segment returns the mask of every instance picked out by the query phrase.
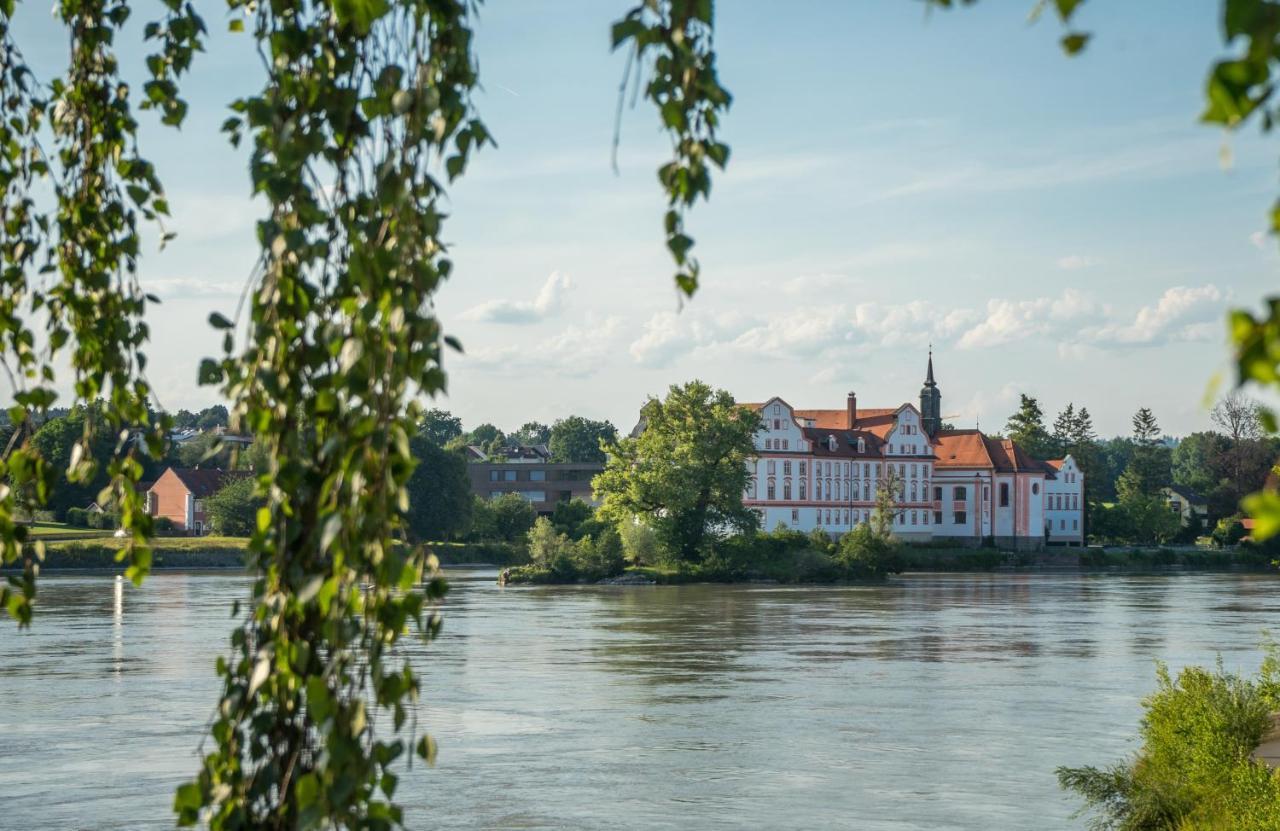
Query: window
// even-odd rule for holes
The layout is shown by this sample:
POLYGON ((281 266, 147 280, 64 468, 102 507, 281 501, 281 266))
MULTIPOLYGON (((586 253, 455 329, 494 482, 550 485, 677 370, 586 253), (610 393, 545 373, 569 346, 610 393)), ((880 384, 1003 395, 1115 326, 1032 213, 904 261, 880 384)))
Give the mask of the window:
POLYGON ((845 509, 844 514, 844 524, 850 524, 850 511, 847 509, 845 509))
POLYGON ((771 439, 765 439, 765 450, 771 450, 773 443, 771 439))
POLYGON ((934 501, 941 502, 943 498, 942 491, 942 487, 935 486, 933 489, 933 497, 934 501))
POLYGON ((1000 507, 1009 507, 1009 483, 1000 483, 999 498, 999 503, 1000 507))
POLYGON ((963 501, 967 500, 967 488, 963 486, 958 486, 953 489, 953 500, 958 501, 963 501))
POLYGON ((827 440, 828 448, 829 452, 835 452, 837 445, 836 439, 833 435, 829 435, 827 440))
POLYGON ((913 510, 911 513, 911 525, 918 525, 918 516, 917 511, 913 510))
POLYGON ((791 481, 788 477, 788 479, 784 479, 783 488, 783 499, 790 502, 791 496, 791 481))
POLYGON ((787 439, 783 439, 782 442, 782 446, 784 450, 789 448, 789 440, 787 439))
POLYGON ((1073 519, 1072 523, 1073 525, 1073 530, 1078 530, 1078 519, 1073 519))
POLYGON ((775 403, 773 406, 773 413, 776 415, 780 414, 780 404, 775 403))
POLYGON ((922 522, 925 526, 930 524, 930 512, 926 511, 922 511, 922 522))
POLYGON ((918 464, 912 463, 910 469, 910 474, 912 478, 917 477, 918 473, 918 464))
POLYGON ((826 499, 830 502, 833 498, 832 481, 833 480, 827 479, 825 483, 825 491, 826 499))
POLYGON ((905 525, 906 517, 904 512, 898 514, 898 525, 905 525))
POLYGON ((899 463, 898 470, 899 476, 905 478, 906 476, 906 467, 905 463, 899 463))
MULTIPOLYGON (((870 463, 863 463, 863 473, 864 477, 869 477, 871 474, 871 467, 870 463)), ((860 442, 862 441, 860 438, 860 442)))
POLYGON ((799 467, 798 469, 801 476, 805 475, 807 471, 807 465, 806 461, 802 460, 799 463, 799 467))
POLYGON ((546 470, 531 470, 529 473, 529 481, 546 481, 546 470))
POLYGON ((1033 495, 1039 495, 1039 483, 1032 483, 1031 491, 1033 495))
POLYGON ((798 495, 800 500, 802 501, 806 500, 806 491, 807 479, 801 478, 798 483, 798 495))
POLYGON ((892 455, 894 451, 893 447, 894 447, 892 443, 891 442, 888 446, 888 453, 892 455))
POLYGON ((774 419, 773 426, 773 430, 780 430, 781 428, 780 423, 780 419, 774 419))
POLYGON ((943 511, 933 511, 933 520, 934 524, 938 525, 942 524, 943 515, 943 511))
POLYGON ((204 500, 200 499, 195 499, 193 509, 195 513, 204 513, 204 500))
POLYGON ((767 472, 770 474, 774 474, 776 471, 776 462, 773 460, 769 460, 767 463, 767 472))
POLYGON ((1061 519, 1060 522, 1060 528, 1061 530, 1065 530, 1066 523, 1065 519, 1061 519))
POLYGON ((503 470, 503 481, 512 482, 517 480, 517 470, 503 470))
POLYGON ((528 502, 546 502, 546 491, 531 491, 518 491, 517 493, 528 502))
POLYGON ((791 520, 793 524, 798 523, 799 519, 799 513, 798 509, 792 509, 791 514, 791 520))
POLYGON ((767 500, 775 500, 775 480, 771 478, 767 483, 767 500))
POLYGON ((825 523, 823 524, 830 525, 831 523, 831 512, 828 508, 825 512, 825 523))
POLYGON ((917 485, 913 482, 911 486, 911 501, 913 502, 917 501, 918 494, 917 491, 917 485))
POLYGON ((783 475, 791 475, 792 471, 792 464, 790 460, 785 460, 783 463, 783 475))
POLYGON ((815 523, 820 526, 822 525, 822 509, 815 509, 815 523))
POLYGON ((967 513, 963 511, 957 511, 953 513, 953 524, 958 525, 962 525, 967 523, 967 513))
POLYGON ((489 472, 489 481, 494 482, 500 481, 501 471, 496 469, 491 469, 489 472))
POLYGON ((865 439, 859 436, 857 444, 858 453, 865 453, 865 439))

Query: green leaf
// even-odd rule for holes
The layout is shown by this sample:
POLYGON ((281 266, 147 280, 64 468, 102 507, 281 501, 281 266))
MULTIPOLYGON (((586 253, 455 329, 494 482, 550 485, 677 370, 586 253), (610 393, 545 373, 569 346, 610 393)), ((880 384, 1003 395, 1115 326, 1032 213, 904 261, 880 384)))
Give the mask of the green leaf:
POLYGON ((1242 508, 1254 521, 1253 538, 1258 541, 1266 540, 1280 532, 1280 494, 1273 491, 1263 491, 1244 498, 1241 503, 1242 508))
POLYGON ((1061 43, 1064 51, 1069 55, 1075 55, 1084 49, 1090 38, 1090 35, 1086 33, 1070 33, 1062 38, 1061 43))
POLYGON ((216 329, 223 330, 233 329, 234 325, 229 319, 222 314, 217 312, 212 312, 208 319, 211 326, 216 329))

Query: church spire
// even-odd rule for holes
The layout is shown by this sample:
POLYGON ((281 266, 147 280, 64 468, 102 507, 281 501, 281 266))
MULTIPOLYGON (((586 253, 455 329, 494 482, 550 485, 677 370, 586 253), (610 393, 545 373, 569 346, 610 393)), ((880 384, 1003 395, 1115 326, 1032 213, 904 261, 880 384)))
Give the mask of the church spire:
POLYGON ((920 410, 924 432, 931 437, 936 436, 942 425, 941 414, 941 394, 935 380, 932 359, 932 347, 930 343, 926 379, 920 394, 920 410))

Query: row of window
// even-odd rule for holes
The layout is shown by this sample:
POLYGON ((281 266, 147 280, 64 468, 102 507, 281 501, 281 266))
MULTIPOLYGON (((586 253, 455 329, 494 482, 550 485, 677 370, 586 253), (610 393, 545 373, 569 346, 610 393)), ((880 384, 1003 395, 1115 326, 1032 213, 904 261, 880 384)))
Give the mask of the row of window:
MULTIPOLYGON (((1059 519, 1059 530, 1066 531, 1066 519, 1059 519)), ((1079 519, 1072 519, 1072 530, 1079 530, 1079 519)), ((1052 520, 1048 524, 1049 529, 1052 530, 1052 520)))
MULTIPOLYGON (((860 489, 863 501, 871 501, 873 484, 869 481, 861 483, 857 480, 828 480, 814 479, 814 500, 839 501, 857 499, 860 489)), ((910 501, 917 501, 922 493, 927 494, 929 485, 928 480, 924 480, 922 488, 917 482, 911 482, 909 487, 910 501)), ((776 480, 769 477, 766 481, 766 500, 772 501, 777 498, 776 480)), ((792 480, 787 478, 782 481, 782 501, 792 500, 792 480)), ((802 501, 807 499, 808 479, 799 479, 798 484, 798 499, 802 501)), ((748 482, 746 498, 756 498, 757 481, 752 477, 748 482)), ((908 492, 908 485, 900 482, 896 496, 899 501, 906 500, 908 492)))
POLYGON ((513 493, 525 499, 530 502, 547 502, 546 491, 522 490, 505 491, 499 490, 493 490, 489 492, 490 499, 495 500, 508 493, 513 493))
POLYGON ((1078 510, 1078 495, 1074 494, 1046 494, 1049 501, 1047 509, 1052 510, 1078 510))
MULTIPOLYGON (((815 461, 813 465, 814 474, 830 476, 835 475, 858 476, 858 463, 853 463, 845 462, 831 462, 815 461)), ((897 468, 898 475, 904 478, 929 477, 932 467, 925 463, 898 463, 897 468)), ((880 476, 880 463, 862 463, 862 475, 867 477, 880 476)), ((778 461, 771 459, 766 461, 766 472, 771 475, 776 474, 778 461)), ((781 460, 783 475, 791 475, 793 464, 791 460, 781 460)), ((804 477, 808 471, 807 461, 801 459, 797 464, 799 474, 804 477)), ((892 464, 886 464, 886 470, 893 470, 892 464)))
MULTIPOLYGON (((524 481, 559 481, 582 482, 590 481, 598 473, 600 469, 558 469, 550 471, 550 477, 546 469, 532 469, 523 471, 528 475, 524 481)), ((489 470, 489 482, 510 482, 519 481, 518 470, 514 469, 499 469, 495 468, 489 470)))

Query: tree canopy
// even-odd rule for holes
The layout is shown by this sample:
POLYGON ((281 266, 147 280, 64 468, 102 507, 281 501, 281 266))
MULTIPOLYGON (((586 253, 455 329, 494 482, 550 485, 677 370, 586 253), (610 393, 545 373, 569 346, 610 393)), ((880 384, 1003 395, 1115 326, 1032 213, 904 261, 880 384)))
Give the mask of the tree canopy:
POLYGON ((742 498, 748 483, 747 460, 755 454, 753 436, 759 428, 759 414, 735 404, 731 394, 695 380, 683 386, 671 386, 665 399, 650 397, 640 412, 644 427, 638 436, 621 438, 608 446, 606 468, 593 482, 602 513, 616 522, 632 522, 638 517, 653 529, 665 550, 676 559, 694 562, 706 555, 706 543, 728 529, 752 529, 756 524, 755 514, 744 507, 742 498))
POLYGON ((602 463, 605 459, 605 452, 601 445, 614 442, 617 437, 617 431, 613 424, 606 420, 598 421, 578 416, 571 416, 556 421, 550 429, 549 447, 554 461, 573 463, 602 463))

